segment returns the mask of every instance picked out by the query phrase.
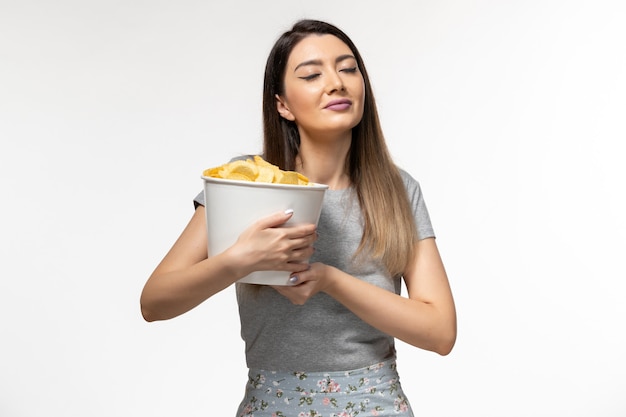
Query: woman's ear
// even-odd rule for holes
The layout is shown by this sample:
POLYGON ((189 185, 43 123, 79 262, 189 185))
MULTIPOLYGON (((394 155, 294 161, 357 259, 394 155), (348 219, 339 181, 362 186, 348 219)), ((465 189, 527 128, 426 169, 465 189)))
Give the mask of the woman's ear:
POLYGON ((289 109, 286 103, 283 98, 276 94, 275 97, 277 110, 280 115, 287 120, 291 121, 295 121, 295 118, 289 109))

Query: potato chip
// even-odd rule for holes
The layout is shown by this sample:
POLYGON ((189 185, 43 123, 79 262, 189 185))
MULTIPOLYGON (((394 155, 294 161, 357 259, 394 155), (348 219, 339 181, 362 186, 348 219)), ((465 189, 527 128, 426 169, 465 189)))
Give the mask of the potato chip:
POLYGON ((281 176, 278 182, 282 184, 289 184, 296 185, 299 183, 297 173, 293 171, 284 171, 281 176))
POLYGON ((307 177, 295 171, 285 171, 274 165, 266 161, 256 154, 253 159, 239 160, 234 161, 212 168, 207 169, 203 171, 203 175, 208 177, 246 181, 287 184, 296 185, 308 185, 310 183, 307 177))
POLYGON ((297 173, 298 180, 298 184, 301 185, 308 185, 309 183, 309 178, 300 173, 297 173))
POLYGON ((259 166, 264 166, 269 167, 275 169, 279 169, 278 167, 266 161, 261 157, 257 155, 254 155, 254 162, 259 166))
POLYGON ((258 175, 254 181, 259 182, 272 183, 274 179, 275 175, 275 170, 268 166, 266 166, 262 165, 258 167, 259 171, 258 175))
POLYGON ((211 177, 221 177, 220 172, 222 169, 221 165, 220 167, 211 168, 204 171, 203 174, 204 176, 211 177))
POLYGON ((244 161, 238 160, 239 161, 234 161, 226 166, 225 168, 227 171, 226 178, 239 179, 253 181, 257 178, 258 174, 258 167, 249 160, 244 161))

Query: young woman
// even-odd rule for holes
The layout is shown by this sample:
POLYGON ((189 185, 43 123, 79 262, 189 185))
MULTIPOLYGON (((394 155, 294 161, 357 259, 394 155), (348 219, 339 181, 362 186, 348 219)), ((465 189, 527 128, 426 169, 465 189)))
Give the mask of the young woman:
POLYGON ((396 372, 394 338, 443 355, 449 354, 456 340, 456 313, 448 279, 438 251, 428 213, 417 181, 393 163, 385 144, 370 83, 361 56, 350 39, 340 29, 321 21, 303 20, 281 36, 270 53, 266 66, 263 102, 264 124, 264 158, 283 169, 298 171, 314 182, 329 185, 318 224, 278 228, 293 215, 288 211, 263 218, 243 232, 236 243, 222 253, 208 258, 203 194, 196 196, 196 210, 185 230, 149 278, 141 296, 141 310, 146 321, 163 320, 183 314, 251 272, 261 270, 291 271, 291 285, 274 287, 236 283, 236 290, 249 375, 245 397, 240 405, 237 416, 350 416, 358 413, 381 416, 414 415, 403 392, 396 372), (400 296, 401 280, 406 284, 408 297, 400 296))

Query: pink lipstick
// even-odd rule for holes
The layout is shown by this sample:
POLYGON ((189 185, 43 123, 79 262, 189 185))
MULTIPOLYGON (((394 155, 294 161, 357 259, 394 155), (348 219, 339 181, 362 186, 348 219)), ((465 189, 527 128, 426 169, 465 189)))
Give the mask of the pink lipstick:
POLYGON ((325 107, 325 109, 336 111, 340 111, 348 109, 352 104, 352 102, 348 99, 339 99, 337 100, 333 100, 328 103, 325 107))

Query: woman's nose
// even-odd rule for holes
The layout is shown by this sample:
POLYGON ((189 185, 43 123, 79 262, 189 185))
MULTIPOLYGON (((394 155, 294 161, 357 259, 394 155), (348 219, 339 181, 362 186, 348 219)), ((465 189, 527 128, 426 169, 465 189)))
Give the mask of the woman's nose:
POLYGON ((345 87, 342 79, 339 73, 333 72, 327 77, 326 90, 327 94, 330 94, 336 91, 341 91, 345 89, 345 87))

